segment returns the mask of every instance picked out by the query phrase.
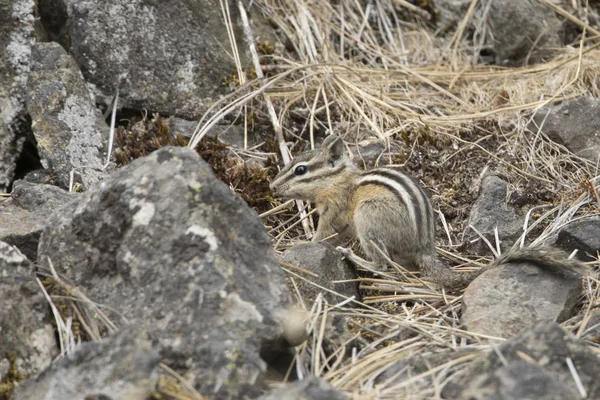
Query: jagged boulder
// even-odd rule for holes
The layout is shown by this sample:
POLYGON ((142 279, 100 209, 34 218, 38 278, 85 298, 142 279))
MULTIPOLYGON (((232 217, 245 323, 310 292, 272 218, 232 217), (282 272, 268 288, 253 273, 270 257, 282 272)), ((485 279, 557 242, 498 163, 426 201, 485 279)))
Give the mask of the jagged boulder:
POLYGON ((553 48, 562 47, 561 33, 562 25, 560 20, 549 8, 535 0, 523 0, 519 1, 507 0, 491 0, 488 12, 484 14, 489 28, 489 43, 495 54, 496 64, 514 65, 531 64, 543 61, 551 56, 553 48))
POLYGON ((33 14, 34 0, 0 0, 0 50, 0 104, 0 192, 6 192, 15 175, 18 160, 23 150, 29 129, 27 123, 25 102, 27 78, 29 72, 31 49, 34 39, 33 14))
MULTIPOLYGON (((47 0, 40 3, 40 15, 47 32, 52 39, 61 43, 77 61, 87 81, 96 86, 98 102, 108 102, 120 84, 122 106, 133 109, 143 109, 195 120, 222 95, 228 90, 222 79, 236 72, 235 62, 223 46, 230 50, 228 33, 219 0, 181 0, 169 1, 119 0, 108 2, 100 2, 93 0, 47 0)), ((243 66, 247 65, 243 35, 236 2, 229 2, 231 20, 243 66)), ((269 38, 264 20, 256 15, 255 35, 264 39, 269 38)))
POLYGON ((542 131, 552 140, 562 145, 579 156, 587 159, 596 164, 600 156, 600 99, 592 97, 579 97, 567 100, 559 104, 539 111, 534 117, 528 128, 534 132, 542 131))
POLYGON ((591 261, 596 260, 600 251, 600 217, 592 217, 575 221, 568 224, 559 231, 555 244, 570 252, 577 250, 577 257, 584 261, 591 261))
POLYGON ((0 203, 0 239, 16 247, 26 256, 33 261, 37 258, 37 250, 42 230, 48 220, 49 215, 55 212, 59 212, 61 208, 71 200, 77 197, 78 193, 71 193, 52 185, 38 184, 19 180, 14 183, 11 197, 0 203))
POLYGON ((532 249, 531 257, 522 256, 529 251, 524 249, 520 256, 515 252, 515 259, 502 260, 475 279, 465 290, 463 297, 461 322, 468 331, 499 338, 511 338, 535 322, 541 320, 561 322, 572 316, 574 309, 582 296, 582 272, 580 263, 566 259, 567 255, 551 247, 537 249, 532 249))
POLYGON ((144 333, 134 327, 129 327, 97 343, 92 342, 84 343, 73 352, 52 365, 37 376, 23 382, 15 390, 12 400, 60 400, 64 399, 79 400, 99 399, 106 400, 131 399, 148 399, 155 389, 158 376, 157 368, 160 358, 157 352, 153 350, 150 342, 144 333))
MULTIPOLYGON (((518 208, 507 202, 508 183, 497 176, 488 176, 483 180, 479 195, 471 210, 469 217, 469 223, 491 243, 495 246, 495 229, 498 229, 498 236, 502 248, 506 248, 514 243, 522 233, 523 219, 520 214, 518 208)), ((490 251, 486 243, 468 226, 464 236, 468 248, 480 253, 489 253, 490 251)))
POLYGON ((94 186, 103 176, 101 169, 103 165, 103 143, 108 137, 108 127, 96 110, 80 71, 74 59, 57 43, 38 43, 33 46, 32 59, 32 69, 29 77, 27 107, 32 120, 32 129, 36 139, 42 166, 52 172, 60 186, 68 188, 72 171, 77 178, 74 183, 82 183, 86 189, 94 186))
POLYGON ((513 339, 496 346, 495 350, 491 350, 473 362, 450 381, 442 392, 442 397, 463 400, 500 399, 504 400, 543 399, 555 400, 585 398, 600 398, 600 383, 597 378, 600 371, 600 358, 583 343, 554 322, 543 321, 535 324, 513 339), (574 373, 568 365, 571 361, 584 393, 578 389, 574 373))
POLYGON ((5 385, 0 392, 0 396, 5 394, 6 386, 15 384, 20 380, 34 375, 48 366, 59 353, 59 348, 52 324, 52 317, 48 303, 40 287, 36 281, 32 263, 17 249, 0 240, 0 381, 5 385))
POLYGON ((262 379, 266 366, 259 352, 268 353, 271 345, 282 336, 282 323, 290 298, 282 272, 262 223, 256 214, 224 184, 215 178, 209 166, 191 149, 166 147, 119 170, 95 189, 83 194, 79 203, 71 212, 55 214, 44 229, 39 247, 38 260, 43 267, 50 258, 58 272, 75 284, 90 298, 119 314, 108 314, 116 320, 144 326, 165 363, 187 375, 199 391, 218 399, 236 399, 243 394, 250 398, 258 396, 265 389, 262 379))

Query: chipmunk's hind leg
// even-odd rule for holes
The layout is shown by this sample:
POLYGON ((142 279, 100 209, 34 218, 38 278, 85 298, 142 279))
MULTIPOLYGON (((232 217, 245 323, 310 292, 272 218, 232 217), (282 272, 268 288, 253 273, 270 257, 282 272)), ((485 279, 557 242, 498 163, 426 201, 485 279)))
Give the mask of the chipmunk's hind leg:
POLYGON ((411 270, 415 269, 414 244, 417 240, 413 228, 412 230, 407 213, 399 212, 397 204, 392 200, 384 198, 380 200, 374 200, 362 203, 357 209, 354 218, 356 233, 364 253, 380 270, 384 270, 389 265, 388 258, 406 268, 411 270))
POLYGON ((380 240, 375 241, 373 240, 368 240, 363 237, 359 237, 359 241, 362 249, 364 253, 369 260, 363 260, 367 263, 369 267, 377 271, 385 271, 389 264, 387 260, 391 258, 384 243, 380 240))

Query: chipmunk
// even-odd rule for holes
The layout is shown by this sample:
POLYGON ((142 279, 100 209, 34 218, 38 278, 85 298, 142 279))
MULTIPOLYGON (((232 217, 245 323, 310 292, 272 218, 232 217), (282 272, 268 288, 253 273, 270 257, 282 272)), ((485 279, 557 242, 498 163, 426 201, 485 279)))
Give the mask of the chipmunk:
MULTIPOLYGON (((585 269, 581 262, 568 258, 563 251, 547 245, 515 249, 511 250, 480 270, 467 273, 453 271, 438 260, 435 249, 435 228, 433 210, 428 196, 416 180, 396 170, 388 168, 378 168, 366 171, 359 170, 344 153, 344 144, 340 138, 330 134, 323 143, 321 149, 308 151, 301 154, 279 172, 269 187, 278 197, 307 200, 316 204, 320 219, 313 241, 322 240, 337 233, 338 242, 353 237, 357 238, 363 251, 372 261, 366 261, 354 255, 350 258, 379 271, 384 270, 388 263, 386 257, 410 270, 422 270, 428 279, 450 291, 461 290, 485 270, 504 264, 522 262, 532 263, 550 271, 565 270, 585 274, 585 269)), ((345 251, 346 256, 353 253, 345 251)))
POLYGON ((353 237, 357 238, 364 253, 371 261, 360 260, 373 269, 381 271, 388 267, 386 257, 410 270, 422 270, 427 277, 441 286, 454 289, 466 286, 476 275, 470 273, 464 274, 453 271, 438 260, 435 248, 435 227, 433 210, 429 198, 420 184, 410 176, 390 168, 378 168, 365 171, 359 170, 344 153, 343 140, 331 134, 323 143, 321 149, 308 151, 301 154, 279 172, 269 187, 275 195, 282 198, 307 200, 315 204, 320 217, 318 227, 312 241, 319 241, 337 233, 337 242, 353 237))

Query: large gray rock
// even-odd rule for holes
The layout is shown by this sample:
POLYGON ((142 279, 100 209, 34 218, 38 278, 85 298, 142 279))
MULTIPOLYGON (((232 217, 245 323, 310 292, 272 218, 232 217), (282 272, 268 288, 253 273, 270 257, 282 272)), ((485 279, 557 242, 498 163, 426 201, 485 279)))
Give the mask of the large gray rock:
MULTIPOLYGON (((513 244, 521 235, 523 226, 523 218, 518 214, 518 209, 507 202, 508 183, 495 176, 488 176, 483 180, 479 196, 472 207, 469 218, 469 225, 472 225, 495 246, 495 236, 494 229, 497 228, 499 239, 501 243, 501 248, 506 248, 513 244)), ((470 227, 466 227, 465 239, 469 248, 481 253, 489 253, 490 251, 487 245, 470 227)))
POLYGON ((600 156, 600 99, 592 97, 578 97, 578 98, 566 100, 560 104, 540 111, 536 114, 528 128, 535 133, 540 129, 552 140, 562 145, 579 156, 596 163, 600 156))
POLYGON ((99 170, 103 165, 103 139, 108 138, 108 127, 99 114, 91 99, 80 71, 74 59, 57 43, 38 43, 33 48, 32 56, 33 60, 29 83, 27 107, 32 119, 32 125, 43 167, 52 170, 61 186, 67 188, 69 184, 71 171, 76 168, 77 183, 82 183, 86 189, 94 186, 104 174, 99 170))
MULTIPOLYGON (((294 265, 316 274, 316 276, 305 274, 293 269, 291 270, 306 279, 294 279, 307 307, 311 305, 320 293, 331 304, 336 304, 354 295, 355 300, 360 300, 357 282, 339 282, 357 279, 357 275, 352 267, 332 245, 326 242, 316 242, 314 243, 305 243, 294 246, 284 252, 282 259, 286 262, 294 265), (321 287, 340 294, 340 296, 320 288, 321 287)), ((354 305, 350 302, 349 306, 354 305)))
POLYGON ((259 400, 346 400, 348 397, 334 388, 318 377, 310 376, 305 379, 291 383, 289 383, 267 395, 260 397, 259 400))
POLYGON ((81 202, 71 212, 54 214, 44 231, 39 246, 38 260, 43 266, 49 256, 58 271, 80 288, 93 300, 117 311, 132 324, 145 326, 165 364, 187 374, 200 392, 218 399, 237 399, 242 393, 250 398, 258 396, 263 390, 262 377, 267 365, 259 355, 282 336, 281 323, 290 300, 282 272, 261 221, 256 214, 224 184, 215 178, 209 166, 191 149, 165 147, 120 169, 95 189, 83 194, 81 202))
POLYGON ((42 230, 46 224, 49 216, 54 212, 59 212, 61 208, 71 200, 77 197, 78 193, 70 193, 53 185, 37 184, 19 180, 14 183, 12 194, 10 198, 0 202, 0 239, 16 247, 31 260, 37 259, 37 250, 42 230))
POLYGON ((572 222, 565 226, 559 231, 556 244, 562 248, 570 252, 578 249, 577 257, 584 261, 591 261, 596 260, 600 251, 600 217, 592 217, 572 222))
POLYGON ((59 349, 51 323, 52 319, 48 303, 35 279, 32 266, 25 256, 14 247, 0 240, 0 382, 8 384, 15 384, 14 379, 32 376, 48 366, 54 357, 58 355, 59 349))
POLYGON ((505 400, 544 399, 554 400, 586 398, 590 399, 600 398, 600 381, 596 378, 600 372, 600 358, 586 345, 555 323, 546 321, 536 323, 514 339, 496 346, 495 350, 490 352, 473 362, 450 381, 442 392, 442 397, 460 400, 505 400), (587 396, 585 397, 578 391, 574 377, 567 363, 570 358, 587 396))
MULTIPOLYGON (((163 114, 176 115, 195 120, 227 90, 221 80, 237 70, 230 54, 229 39, 218 0, 179 0, 171 1, 119 0, 108 2, 100 2, 93 0, 40 0, 40 13, 51 36, 65 46, 81 67, 86 80, 97 87, 99 97, 112 97, 121 82, 121 105, 126 108, 145 109, 163 114)), ((234 30, 243 65, 247 65, 245 53, 246 47, 237 9, 237 2, 229 1, 234 30)), ((260 35, 259 30, 254 33, 260 35)))
POLYGON ((34 0, 0 0, 0 56, 0 192, 6 192, 14 176, 17 162, 26 139, 26 119, 25 96, 26 86, 30 65, 31 46, 33 42, 33 16, 34 0))
POLYGON ((128 328, 97 343, 92 342, 84 343, 80 347, 45 370, 37 376, 22 382, 15 390, 13 400, 120 400, 148 399, 155 389, 158 376, 157 368, 160 358, 157 352, 153 350, 150 342, 144 333, 135 328, 128 328))
POLYGON ((550 9, 535 0, 492 0, 486 16, 489 29, 490 44, 495 52, 497 64, 518 65, 525 63, 531 64, 539 62, 551 55, 551 48, 563 47, 560 35, 562 23, 550 9))
POLYGON ((470 284, 464 292, 463 298, 461 322, 468 331, 500 338, 509 338, 519 333, 528 326, 539 320, 562 322, 572 315, 574 307, 580 299, 582 292, 581 276, 577 271, 569 269, 570 262, 565 261, 565 265, 560 265, 561 261, 560 257, 565 255, 549 248, 546 253, 553 257, 554 263, 546 263, 539 254, 529 260, 525 259, 508 260, 487 270, 470 284))

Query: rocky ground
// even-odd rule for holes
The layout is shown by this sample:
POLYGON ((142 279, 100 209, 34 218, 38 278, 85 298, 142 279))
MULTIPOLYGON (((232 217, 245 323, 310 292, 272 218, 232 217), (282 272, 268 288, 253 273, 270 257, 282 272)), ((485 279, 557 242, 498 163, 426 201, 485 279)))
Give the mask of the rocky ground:
POLYGON ((228 2, 212 0, 174 1, 0 0, 0 116, 0 352, 0 399, 188 399, 557 399, 600 398, 600 327, 598 270, 600 247, 600 65, 598 4, 590 1, 484 0, 290 2, 275 0, 228 2), (310 243, 318 217, 307 204, 277 201, 269 189, 269 182, 289 157, 319 144, 331 132, 344 138, 351 158, 359 167, 396 166, 418 178, 431 196, 436 215, 439 258, 456 272, 483 271, 463 292, 451 293, 400 267, 381 277, 349 262, 328 242, 310 243), (552 257, 522 260, 506 257, 519 248, 541 248, 552 257))

